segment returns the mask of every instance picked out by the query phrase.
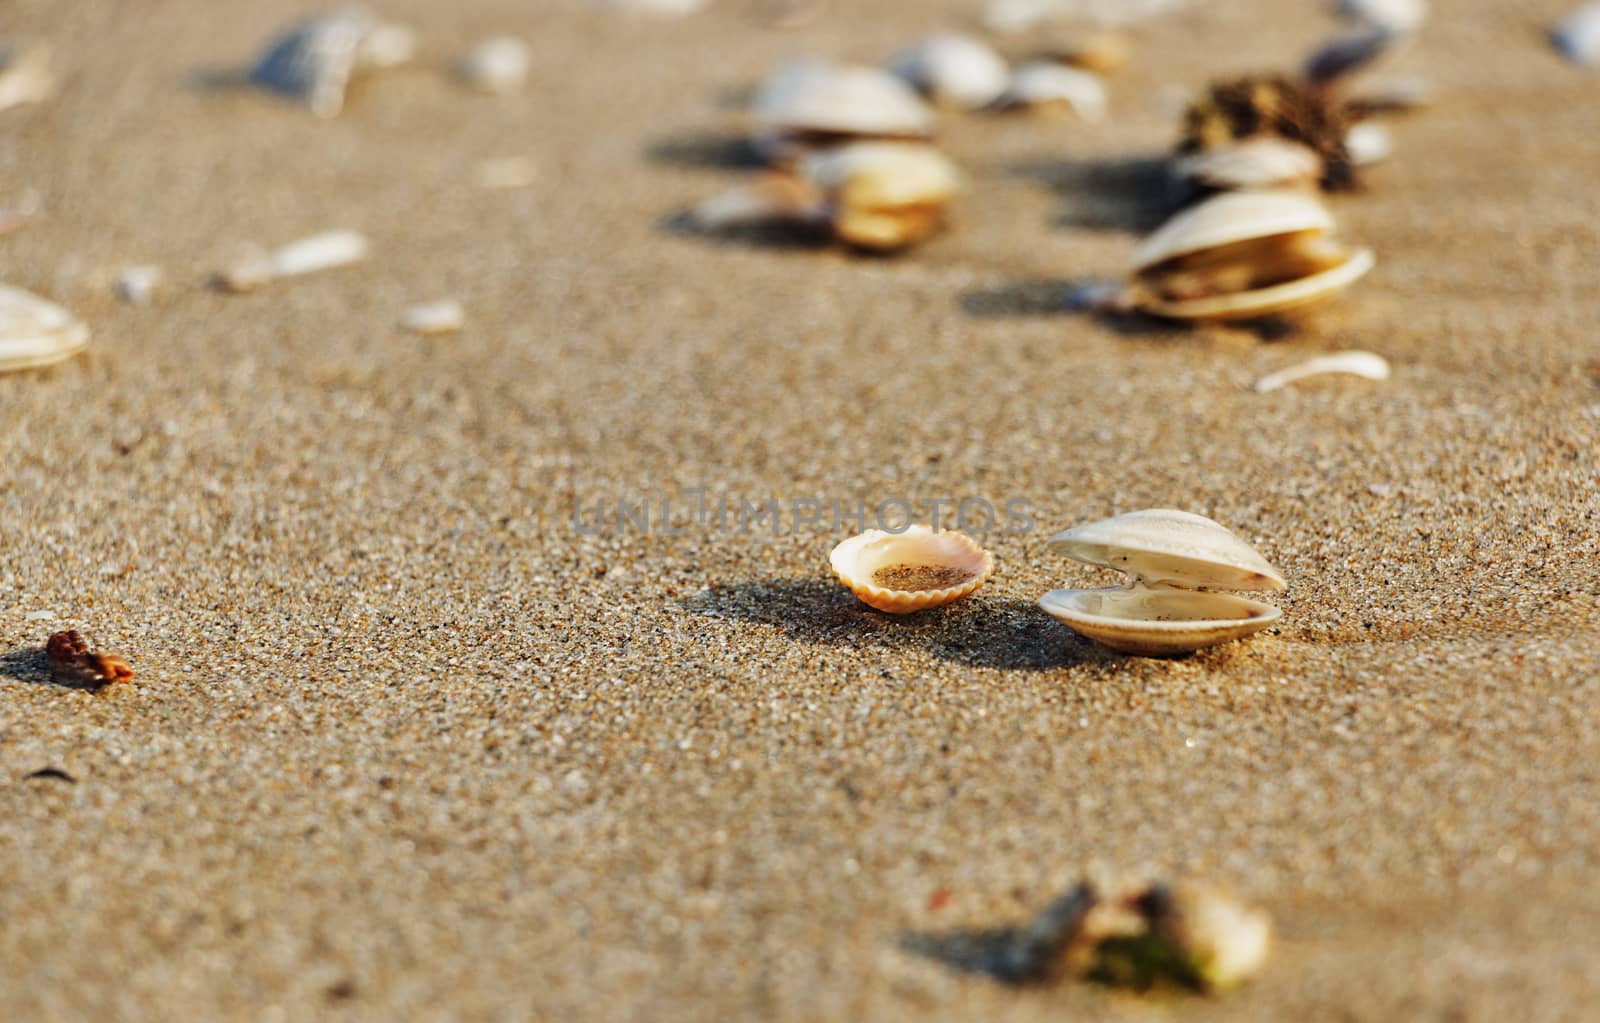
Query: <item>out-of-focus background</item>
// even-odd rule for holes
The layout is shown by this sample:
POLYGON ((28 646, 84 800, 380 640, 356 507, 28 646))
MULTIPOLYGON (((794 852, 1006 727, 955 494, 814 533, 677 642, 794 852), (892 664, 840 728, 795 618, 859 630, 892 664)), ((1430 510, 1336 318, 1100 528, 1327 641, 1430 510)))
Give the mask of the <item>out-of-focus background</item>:
MULTIPOLYGON (((1279 329, 1189 328, 1064 310, 1073 282, 1119 278, 1167 200, 1152 190, 1187 98, 1216 76, 1295 67, 1339 26, 1321 3, 1189 3, 1137 22, 1103 121, 941 113, 940 144, 968 177, 947 231, 903 257, 876 258, 760 232, 726 237, 685 229, 682 212, 747 175, 748 98, 764 77, 795 56, 874 64, 932 30, 983 31, 979 2, 831 2, 784 28, 755 0, 664 18, 583 2, 386 0, 379 13, 418 31, 416 60, 357 80, 332 120, 238 82, 269 41, 316 6, 289 0, 5 0, 0 40, 46 40, 60 84, 49 100, 0 111, 0 201, 33 212, 0 242, 0 280, 59 302, 91 328, 88 354, 55 369, 0 376, 0 958, 3 1019, 1273 1019, 1583 1019, 1596 1000, 1600 619, 1600 182, 1600 77, 1559 57, 1545 37, 1567 0, 1441 0, 1402 63, 1434 100, 1391 124, 1395 154, 1329 207, 1378 264, 1347 296, 1279 329), (900 935, 1012 924, 1093 871, 1202 875, 1270 910, 1279 942, 1259 981, 1224 998, 1146 997, 1082 985, 1013 989, 907 955, 900 935), (1253 640, 1170 661, 1121 658, 1071 634, 1034 606, 1044 590, 1102 578, 1045 550, 1056 529, 1151 505, 1205 512, 1252 541, 1290 580, 1281 625, 1253 640), (985 537, 1000 568, 973 599, 905 621, 867 611, 827 575, 835 523, 773 535, 702 523, 682 533, 574 525, 573 512, 699 490, 733 501, 1024 500, 1033 528, 985 537), (332 228, 363 231, 372 249, 362 263, 230 295, 206 283, 245 244, 276 246, 332 228), (66 627, 127 658, 138 679, 97 694, 53 685, 36 651, 66 627), (531 47, 526 85, 503 96, 463 90, 448 67, 472 42, 505 33, 531 47), (1382 353, 1395 375, 1252 394, 1251 380, 1308 356, 1348 347, 1382 353), (423 338, 396 326, 407 306, 445 297, 466 310, 460 333, 423 338), (119 301, 113 282, 134 264, 165 271, 148 305, 119 301), (511 159, 518 187, 483 187, 484 162, 511 159)), ((1009 58, 1030 54, 1028 31, 985 34, 1009 58)))

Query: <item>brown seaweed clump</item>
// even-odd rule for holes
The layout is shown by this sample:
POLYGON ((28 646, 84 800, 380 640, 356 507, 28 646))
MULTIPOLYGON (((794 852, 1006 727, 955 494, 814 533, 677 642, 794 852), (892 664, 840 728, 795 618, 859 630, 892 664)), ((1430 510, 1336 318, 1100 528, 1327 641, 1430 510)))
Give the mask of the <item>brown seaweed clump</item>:
POLYGON ((1327 190, 1347 190, 1358 186, 1356 167, 1347 144, 1348 133, 1362 112, 1337 90, 1329 86, 1279 74, 1243 76, 1213 84, 1186 110, 1182 136, 1176 151, 1181 156, 1192 156, 1268 136, 1303 145, 1321 160, 1320 186, 1327 190))

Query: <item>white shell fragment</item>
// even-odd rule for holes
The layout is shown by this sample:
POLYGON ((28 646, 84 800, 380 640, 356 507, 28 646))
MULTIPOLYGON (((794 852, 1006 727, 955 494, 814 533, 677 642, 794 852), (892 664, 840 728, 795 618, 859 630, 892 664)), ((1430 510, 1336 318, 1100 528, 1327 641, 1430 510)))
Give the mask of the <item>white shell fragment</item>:
POLYGON ((1307 146, 1275 135, 1258 135, 1237 142, 1208 149, 1177 159, 1174 169, 1180 179, 1209 189, 1228 190, 1310 186, 1322 176, 1323 164, 1321 157, 1307 146))
POLYGON ((289 244, 271 253, 251 252, 218 275, 218 283, 226 290, 236 292, 250 291, 278 278, 291 277, 347 265, 364 259, 368 253, 369 243, 364 235, 351 230, 336 230, 309 237, 289 244))
POLYGON ((1382 125, 1370 122, 1363 122, 1352 126, 1346 134, 1345 147, 1352 164, 1359 167, 1369 166, 1384 161, 1392 155, 1393 145, 1391 136, 1387 128, 1382 125))
POLYGON ((993 571, 993 556, 963 533, 913 524, 897 534, 874 529, 841 542, 831 551, 830 564, 837 578, 864 602, 878 610, 893 614, 906 614, 947 604, 974 593, 993 571))
POLYGON ((1346 18, 1366 26, 1385 29, 1395 32, 1413 32, 1420 28, 1428 15, 1428 0, 1340 0, 1338 7, 1339 13, 1346 18))
POLYGON ((470 48, 457 63, 456 70, 459 79, 469 87, 486 93, 503 94, 514 92, 522 87, 531 68, 532 56, 529 47, 521 40, 507 35, 484 40, 470 48))
POLYGON ((1589 67, 1600 67, 1600 3, 1590 2, 1579 7, 1573 11, 1551 31, 1551 40, 1556 49, 1569 60, 1579 65, 1589 67))
POLYGON ((71 358, 86 347, 89 337, 89 329, 63 308, 22 289, 0 284, 0 373, 45 367, 71 358))
POLYGON ((747 181, 696 205, 689 213, 690 220, 702 230, 717 231, 748 225, 785 223, 803 224, 824 222, 827 218, 827 206, 822 190, 796 173, 783 171, 767 171, 756 175, 747 181))
POLYGON ((351 6, 332 11, 296 25, 272 43, 251 74, 251 80, 259 86, 307 105, 319 117, 332 118, 342 110, 349 81, 358 72, 395 66, 410 61, 416 50, 415 34, 408 28, 382 21, 362 7, 351 6))
POLYGON ((995 103, 1008 88, 1009 69, 1004 59, 983 41, 968 36, 956 34, 942 34, 929 37, 896 54, 888 63, 889 70, 906 81, 936 103, 960 109, 976 109, 995 103))
POLYGON ((1023 65, 1014 72, 1003 100, 1006 105, 1044 112, 1071 112, 1086 122, 1098 122, 1105 116, 1107 101, 1105 86, 1101 78, 1091 72, 1049 61, 1040 61, 1023 65))
POLYGON ((1293 190, 1223 192, 1178 214, 1152 234, 1136 252, 1130 290, 1133 303, 1153 315, 1182 320, 1222 320, 1255 318, 1283 312, 1330 298, 1364 275, 1376 262, 1371 250, 1347 247, 1332 238, 1333 218, 1313 196, 1293 190))
POLYGON ((465 313, 460 301, 447 299, 413 306, 403 312, 400 322, 401 328, 423 335, 434 335, 461 331, 465 322, 465 313))
POLYGON ((162 268, 152 265, 144 265, 126 268, 116 277, 115 288, 118 297, 133 305, 147 305, 164 277, 162 268))
POLYGON ((1166 508, 1130 513, 1069 530, 1050 538, 1050 549, 1083 563, 1116 569, 1133 577, 1127 586, 1082 590, 1053 590, 1040 598, 1041 608, 1084 635, 1116 650, 1143 655, 1166 655, 1182 653, 1249 635, 1277 621, 1282 612, 1272 605, 1214 590, 1284 590, 1284 577, 1252 547, 1209 518, 1166 508))
POLYGON ((1314 376, 1329 374, 1349 374, 1380 382, 1389 378, 1391 371, 1389 363, 1381 356, 1366 351, 1347 351, 1326 356, 1316 357, 1260 378, 1252 388, 1259 393, 1266 393, 1314 376))
POLYGON ((50 66, 51 54, 49 47, 42 43, 32 43, 8 49, 0 54, 0 110, 28 103, 43 102, 53 96, 56 88, 56 78, 50 66))
POLYGON ((934 112, 904 81, 886 71, 868 67, 840 67, 814 61, 803 61, 785 65, 760 88, 753 104, 756 122, 755 147, 770 159, 781 161, 802 157, 819 140, 835 143, 853 138, 924 139, 932 136, 935 124, 934 112))

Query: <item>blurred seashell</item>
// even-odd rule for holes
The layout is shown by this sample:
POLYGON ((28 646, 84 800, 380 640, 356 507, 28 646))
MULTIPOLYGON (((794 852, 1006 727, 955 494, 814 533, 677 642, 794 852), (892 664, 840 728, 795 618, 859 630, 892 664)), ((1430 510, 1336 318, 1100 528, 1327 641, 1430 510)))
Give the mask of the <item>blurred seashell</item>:
POLYGON ((19 288, 0 284, 0 373, 44 367, 72 358, 86 347, 89 337, 89 329, 62 307, 19 288))
POLYGON ((148 305, 155 290, 162 282, 164 274, 160 266, 148 265, 125 268, 116 278, 115 289, 119 297, 130 304, 139 305, 148 305))
POLYGON ((1050 538, 1050 549, 1086 564, 1114 569, 1132 577, 1127 585, 1083 590, 1052 590, 1038 601, 1046 611, 1076 631, 1120 652, 1157 656, 1182 653, 1249 635, 1279 620, 1282 611, 1271 605, 1216 590, 1283 590, 1284 577, 1253 548, 1218 523, 1204 516, 1168 509, 1150 509, 1126 514, 1068 530, 1050 538))
POLYGON ((1333 219, 1315 198, 1293 190, 1224 192, 1176 215, 1148 238, 1136 253, 1130 291, 1134 304, 1153 315, 1186 320, 1221 320, 1253 318, 1283 312, 1330 298, 1370 270, 1375 260, 1369 249, 1351 249, 1332 238, 1333 219))
POLYGON ((707 6, 708 0, 598 0, 602 6, 625 13, 668 16, 680 16, 698 12, 707 6))
POLYGON ((888 63, 889 70, 905 80, 936 103, 963 109, 977 109, 995 102, 1006 91, 1010 71, 1003 58, 985 43, 969 36, 948 33, 928 37, 898 53, 888 63))
POLYGON ((418 334, 429 335, 457 332, 463 328, 465 320, 464 308, 460 302, 452 299, 414 305, 403 312, 400 321, 401 328, 418 334))
POLYGON ((1397 32, 1413 32, 1422 26, 1428 15, 1428 0, 1339 0, 1337 8, 1342 16, 1369 26, 1397 32))
POLYGON ((1391 372, 1389 363, 1381 356, 1366 351, 1347 351, 1313 358, 1260 378, 1252 388, 1259 393, 1267 393, 1304 379, 1319 375, 1334 374, 1356 375, 1374 381, 1387 380, 1391 372))
POLYGON ((950 203, 961 188, 962 178, 954 163, 928 144, 895 142, 861 142, 813 154, 801 164, 801 176, 821 190, 825 197, 828 221, 838 239, 855 246, 882 251, 901 249, 930 237, 943 226, 950 203))
POLYGON ((904 614, 948 604, 974 593, 993 571, 993 556, 964 534, 948 530, 935 531, 928 526, 912 525, 897 534, 874 529, 841 542, 831 551, 830 564, 837 578, 865 603, 878 610, 894 614, 904 614))
POLYGON ((826 220, 827 208, 820 188, 791 171, 766 171, 755 175, 749 180, 695 206, 689 213, 690 220, 701 229, 715 231, 756 224, 779 223, 820 223, 826 220))
POLYGON ((270 253, 254 248, 248 249, 217 277, 217 282, 224 290, 238 292, 253 290, 275 279, 300 275, 347 265, 365 259, 370 246, 364 235, 351 230, 336 230, 301 239, 270 253))
POLYGON ((1257 975, 1265 964, 1271 949, 1272 930, 1270 918, 1264 911, 1246 905, 1210 886, 1189 882, 1152 886, 1130 900, 1146 923, 1148 936, 1179 964, 1183 973, 1203 990, 1216 992, 1234 988, 1257 975))
POLYGON ((57 82, 51 67, 51 50, 45 43, 32 43, 9 48, 0 55, 0 110, 19 105, 47 100, 54 94, 57 82))
POLYGON ((1132 55, 1132 41, 1126 33, 1113 30, 1104 30, 1054 46, 1050 49, 1050 56, 1057 61, 1101 75, 1112 73, 1126 64, 1132 55))
POLYGON ((1322 158, 1305 145, 1275 136, 1258 136, 1179 158, 1174 165, 1179 178, 1205 188, 1221 190, 1281 187, 1313 186, 1322 175, 1322 158))
POLYGON ((1600 66, 1600 3, 1586 3, 1573 11, 1551 31, 1552 43, 1567 59, 1582 66, 1593 67, 1600 66))
POLYGON ((509 93, 521 88, 530 70, 532 57, 528 44, 514 37, 500 36, 484 40, 471 47, 459 60, 456 67, 457 75, 463 83, 471 88, 488 93, 501 94, 509 93))
POLYGON ((753 105, 757 126, 754 144, 768 158, 778 161, 794 159, 815 148, 858 139, 925 139, 931 137, 935 123, 934 113, 909 85, 896 76, 878 68, 836 66, 814 61, 801 61, 785 65, 760 88, 753 105))
POLYGON ((538 164, 529 156, 506 156, 481 161, 473 167, 472 175, 477 187, 493 190, 508 190, 529 187, 538 180, 538 164))
POLYGON ((1346 133, 1356 117, 1340 92, 1284 75, 1251 75, 1214 82, 1192 101, 1184 115, 1183 134, 1178 147, 1180 156, 1205 151, 1259 136, 1275 136, 1306 145, 1320 155, 1322 163, 1322 188, 1333 189, 1353 186, 1356 178, 1344 147, 1346 133))
POLYGON ((1104 117, 1107 103, 1105 86, 1099 76, 1084 70, 1048 61, 1041 61, 1022 65, 1013 74, 1003 102, 1010 106, 1046 112, 1070 111, 1086 122, 1097 122, 1104 117))
POLYGON ((411 59, 416 49, 415 33, 403 26, 384 22, 363 8, 354 6, 341 8, 297 24, 271 44, 250 75, 254 84, 305 104, 319 117, 335 117, 342 110, 349 81, 358 72, 395 66, 411 59))
POLYGON ((1346 148, 1354 165, 1360 167, 1367 166, 1384 161, 1392 155, 1393 146, 1389 130, 1382 125, 1370 123, 1359 123, 1351 127, 1346 137, 1346 148))

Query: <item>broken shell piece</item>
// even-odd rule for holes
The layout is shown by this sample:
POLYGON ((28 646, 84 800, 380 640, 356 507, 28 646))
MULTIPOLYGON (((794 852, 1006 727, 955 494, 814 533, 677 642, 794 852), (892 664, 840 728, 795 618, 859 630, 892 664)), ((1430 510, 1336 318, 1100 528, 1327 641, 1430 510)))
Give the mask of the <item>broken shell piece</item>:
POLYGON ((961 188, 961 175, 952 162, 934 147, 916 143, 862 142, 814 154, 801 165, 801 177, 824 192, 828 219, 837 237, 848 244, 881 251, 903 248, 929 238, 943 226, 950 203, 961 188))
POLYGON ((47 100, 55 93, 56 78, 50 67, 51 51, 44 43, 32 43, 8 49, 0 56, 0 110, 19 105, 47 100))
POLYGON ((1280 619, 1281 611, 1272 605, 1213 590, 1283 590, 1283 576, 1249 545, 1210 518, 1175 510, 1156 509, 1130 513, 1065 531, 1048 541, 1052 550, 1084 563, 1114 569, 1132 576, 1131 583, 1118 587, 1054 590, 1040 597, 1041 608, 1074 630, 1113 649, 1146 657, 1179 654, 1250 635, 1280 619))
POLYGON ((1180 179, 1200 187, 1222 191, 1229 190, 1282 187, 1312 187, 1322 177, 1322 160, 1318 154, 1304 145, 1274 136, 1258 136, 1178 158, 1174 169, 1180 179))
POLYGON ((161 267, 151 265, 128 267, 118 275, 115 284, 116 294, 125 301, 135 305, 148 305, 153 293, 164 277, 161 267))
POLYGON ((690 220, 701 229, 715 231, 756 224, 819 224, 827 221, 828 209, 822 189, 792 171, 766 171, 753 176, 750 180, 695 206, 689 213, 690 220))
POLYGON ((829 562, 838 579, 868 605, 887 613, 902 614, 940 606, 968 596, 980 588, 993 569, 993 557, 965 534, 947 530, 935 531, 928 526, 914 525, 897 534, 873 529, 839 543, 832 551, 829 562))
POLYGON ((90 650, 86 641, 77 630, 67 630, 51 635, 47 641, 46 652, 52 672, 59 680, 68 684, 97 689, 107 684, 130 682, 136 674, 121 657, 90 650))
POLYGON ((225 290, 236 292, 250 291, 278 278, 296 276, 350 264, 365 259, 370 246, 364 235, 351 230, 336 230, 299 240, 268 254, 256 249, 249 251, 218 276, 218 284, 225 290))
POLYGON ((815 61, 801 61, 781 67, 759 90, 753 106, 757 126, 752 145, 767 159, 781 163, 801 158, 808 152, 844 142, 872 139, 925 140, 933 136, 935 114, 908 85, 890 72, 868 67, 839 67, 815 61))
POLYGON ((1253 389, 1259 393, 1274 391, 1290 384, 1313 376, 1329 374, 1350 374, 1377 381, 1387 380, 1391 372, 1389 363, 1379 355, 1363 351, 1347 351, 1330 355, 1313 358, 1263 377, 1256 382, 1253 389))
POLYGON ((0 373, 49 366, 70 358, 86 348, 89 337, 89 328, 60 306, 18 288, 0 284, 0 373))
POLYGON ((457 75, 464 84, 473 89, 494 94, 510 93, 521 88, 527 77, 532 61, 531 52, 526 43, 514 37, 502 36, 483 40, 467 51, 457 64, 457 75))
POLYGON ((1591 2, 1578 7, 1551 31, 1551 41, 1558 51, 1569 60, 1582 66, 1591 67, 1600 66, 1600 3, 1591 2))
POLYGON ((460 302, 453 300, 442 300, 413 306, 403 313, 400 322, 402 328, 422 335, 432 335, 457 332, 464 326, 465 312, 460 302))
POLYGON ((410 61, 416 50, 415 34, 408 28, 382 21, 362 7, 345 7, 302 22, 274 41, 251 73, 251 80, 261 87, 306 104, 318 117, 333 118, 341 111, 351 76, 359 72, 395 66, 410 61))
POLYGON ((995 103, 1007 89, 1009 72, 1006 62, 986 43, 968 36, 953 34, 943 34, 929 37, 898 53, 888 63, 889 70, 906 81, 936 103, 962 109, 976 109, 995 103))
POLYGON ((1048 61, 1028 63, 1015 71, 1003 100, 1006 106, 1048 113, 1073 113, 1086 122, 1097 122, 1105 116, 1107 99, 1104 84, 1098 76, 1090 72, 1048 61))
POLYGON ((1148 238, 1136 253, 1130 291, 1134 304, 1153 315, 1182 320, 1241 320, 1275 314, 1331 298, 1370 270, 1376 260, 1369 249, 1350 249, 1332 238, 1333 219, 1316 199, 1296 191, 1227 191, 1179 213, 1148 238))

